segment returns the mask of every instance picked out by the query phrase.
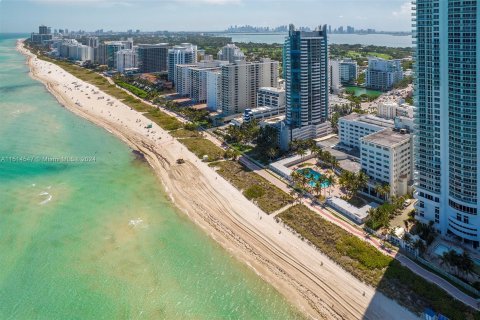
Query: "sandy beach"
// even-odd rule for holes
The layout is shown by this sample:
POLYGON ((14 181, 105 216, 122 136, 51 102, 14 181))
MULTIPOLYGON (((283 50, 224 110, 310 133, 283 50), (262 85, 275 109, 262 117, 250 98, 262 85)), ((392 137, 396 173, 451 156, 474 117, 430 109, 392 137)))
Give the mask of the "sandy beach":
POLYGON ((131 148, 142 152, 150 165, 163 184, 173 203, 178 208, 234 256, 245 263, 281 293, 306 316, 313 319, 418 319, 418 317, 396 303, 355 278, 313 247, 296 236, 263 212, 205 163, 201 162, 195 155, 156 124, 150 129, 144 128, 152 122, 138 112, 89 84, 73 76, 54 64, 39 59, 23 47, 23 42, 19 41, 16 48, 27 57, 32 77, 42 82, 61 104, 76 114, 102 127, 127 143, 131 148), (176 164, 178 158, 185 159, 185 164, 176 164))

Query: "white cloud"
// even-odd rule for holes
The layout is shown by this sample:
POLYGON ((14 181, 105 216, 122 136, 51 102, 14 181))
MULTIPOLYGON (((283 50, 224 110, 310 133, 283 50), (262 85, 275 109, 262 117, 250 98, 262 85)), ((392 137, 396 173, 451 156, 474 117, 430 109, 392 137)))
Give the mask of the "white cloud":
POLYGON ((235 4, 239 4, 243 1, 241 0, 174 0, 172 1, 177 2, 194 3, 203 4, 222 5, 235 4))
POLYGON ((391 13, 395 16, 410 16, 412 11, 411 8, 412 5, 411 2, 404 2, 401 6, 398 11, 394 11, 391 13))
POLYGON ((29 0, 32 2, 45 4, 64 5, 81 5, 100 6, 104 7, 121 6, 131 7, 133 4, 131 0, 29 0))
POLYGON ((240 4, 242 3, 242 0, 28 0, 32 2, 47 4, 64 5, 93 5, 106 7, 117 6, 132 6, 139 3, 144 2, 142 3, 149 2, 156 4, 160 4, 163 2, 164 4, 179 3, 202 4, 217 5, 240 4))

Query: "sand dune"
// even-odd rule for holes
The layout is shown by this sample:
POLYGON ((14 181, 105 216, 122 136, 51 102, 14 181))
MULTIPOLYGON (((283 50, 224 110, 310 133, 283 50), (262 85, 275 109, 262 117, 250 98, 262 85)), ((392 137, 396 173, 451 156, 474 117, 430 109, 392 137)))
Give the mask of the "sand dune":
POLYGON ((19 51, 27 55, 32 77, 44 83, 49 91, 68 109, 113 133, 133 148, 142 152, 160 179, 175 205, 232 254, 252 268, 265 280, 271 284, 285 296, 289 301, 310 318, 317 319, 417 319, 415 315, 352 276, 320 252, 277 223, 249 201, 237 190, 162 129, 154 124, 152 130, 145 129, 145 125, 151 122, 139 113, 89 84, 81 81, 54 64, 38 59, 23 47, 23 43, 19 41, 17 47, 19 51), (182 158, 187 162, 180 165, 176 164, 177 158, 182 158))

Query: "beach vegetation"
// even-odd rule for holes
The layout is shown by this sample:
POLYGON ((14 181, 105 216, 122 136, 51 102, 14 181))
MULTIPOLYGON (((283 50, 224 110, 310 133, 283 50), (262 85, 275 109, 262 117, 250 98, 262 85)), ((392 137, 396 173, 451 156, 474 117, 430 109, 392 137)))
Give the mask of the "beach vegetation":
POLYGON ((269 214, 270 214, 280 209, 286 205, 293 202, 294 200, 292 196, 284 192, 259 175, 236 161, 221 161, 216 166, 217 172, 238 189, 244 192, 245 197, 251 196, 260 209, 269 214))
POLYGON ((244 196, 249 200, 259 198, 265 194, 265 190, 260 186, 258 185, 254 185, 250 187, 243 192, 244 196))
POLYGON ((197 131, 187 130, 182 128, 170 132, 170 136, 171 135, 176 138, 197 138, 201 137, 201 133, 197 131))
POLYGON ((172 116, 168 115, 157 108, 152 107, 148 107, 148 112, 144 114, 145 116, 153 121, 159 125, 159 126, 168 131, 171 131, 179 129, 183 127, 182 123, 176 118, 172 116))
POLYGON ((139 88, 135 86, 120 80, 115 80, 115 83, 119 86, 125 89, 126 89, 135 95, 143 99, 147 99, 149 97, 149 93, 144 90, 139 88))
POLYGON ((319 250, 347 271, 360 280, 374 287, 382 293, 415 313, 420 314, 427 307, 432 308, 451 319, 479 319, 479 314, 464 304, 454 299, 440 288, 417 275, 394 259, 382 253, 369 244, 357 238, 338 226, 325 220, 320 216, 303 205, 296 205, 277 215, 276 219, 284 223, 298 233, 299 237, 306 239, 319 250))
POLYGON ((223 159, 225 151, 221 148, 217 146, 211 141, 207 139, 201 138, 187 138, 183 139, 179 139, 179 142, 186 146, 188 150, 195 154, 199 158, 203 160, 206 155, 208 163, 209 162, 218 160, 223 159))

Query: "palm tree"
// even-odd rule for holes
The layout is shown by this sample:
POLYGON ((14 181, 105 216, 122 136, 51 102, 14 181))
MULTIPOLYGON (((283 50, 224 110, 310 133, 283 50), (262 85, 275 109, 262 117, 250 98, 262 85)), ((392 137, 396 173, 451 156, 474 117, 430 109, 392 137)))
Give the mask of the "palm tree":
POLYGON ((321 183, 317 182, 316 182, 313 187, 313 191, 314 191, 316 196, 319 197, 317 196, 321 195, 322 190, 322 186, 321 183))
POLYGON ((375 185, 375 192, 384 199, 386 199, 390 193, 390 186, 387 184, 379 184, 379 183, 375 185))
POLYGON ((337 159, 333 156, 332 157, 330 161, 332 171, 338 167, 339 163, 337 159))
POLYGON ((320 175, 318 179, 317 184, 320 185, 320 190, 324 188, 325 187, 323 187, 327 180, 327 177, 324 175, 320 175))
POLYGON ((299 180, 301 185, 303 189, 305 189, 307 184, 310 180, 306 175, 302 174, 300 174, 300 176, 299 180))
POLYGON ((336 183, 337 182, 336 179, 335 175, 327 175, 326 177, 326 181, 328 184, 329 191, 329 195, 330 195, 331 189, 336 183))
POLYGON ((317 161, 321 161, 323 154, 324 151, 320 148, 317 146, 315 146, 312 150, 311 149, 312 153, 314 153, 317 159, 317 161))
POLYGON ((368 175, 363 171, 361 171, 356 174, 354 174, 353 181, 353 185, 352 196, 356 194, 358 191, 366 187, 368 183, 369 179, 368 175))
POLYGON ((424 240, 418 239, 413 245, 414 248, 418 250, 421 256, 426 252, 426 247, 423 241, 424 240))
POLYGON ((279 151, 275 148, 271 148, 273 147, 266 149, 266 154, 270 161, 277 156, 278 152, 279 151))
POLYGON ((473 272, 474 268, 474 263, 472 259, 468 253, 467 252, 463 252, 459 257, 458 261, 459 267, 465 274, 469 274, 473 272))
POLYGON ((307 151, 302 147, 301 147, 296 151, 297 155, 299 155, 301 158, 302 160, 305 155, 306 155, 307 151))
POLYGON ((294 186, 300 182, 301 174, 297 171, 293 170, 290 176, 290 178, 294 186))

